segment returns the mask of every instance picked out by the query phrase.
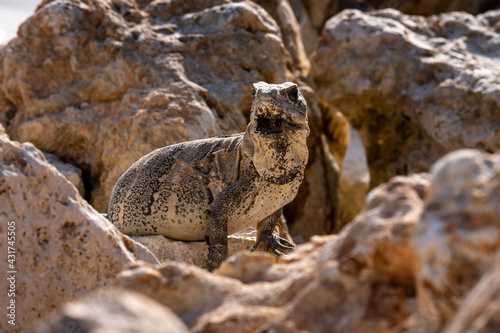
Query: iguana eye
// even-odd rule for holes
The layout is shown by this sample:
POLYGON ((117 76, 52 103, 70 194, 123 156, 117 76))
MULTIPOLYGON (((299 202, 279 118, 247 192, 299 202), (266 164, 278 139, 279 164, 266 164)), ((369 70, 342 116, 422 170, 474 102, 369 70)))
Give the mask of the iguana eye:
POLYGON ((278 119, 274 120, 274 127, 279 128, 281 128, 282 124, 282 119, 280 118, 276 118, 278 119))
POLYGON ((287 98, 293 103, 297 103, 299 99, 299 93, 297 85, 294 85, 285 90, 285 91, 287 98))

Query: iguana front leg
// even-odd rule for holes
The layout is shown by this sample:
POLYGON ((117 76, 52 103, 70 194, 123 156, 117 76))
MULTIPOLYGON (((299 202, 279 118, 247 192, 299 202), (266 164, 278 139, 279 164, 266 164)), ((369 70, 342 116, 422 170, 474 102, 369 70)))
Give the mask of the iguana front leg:
POLYGON ((228 256, 228 221, 229 217, 240 214, 239 210, 242 210, 241 203, 251 192, 252 182, 248 179, 240 179, 227 187, 222 191, 216 199, 210 217, 207 233, 207 242, 209 246, 209 252, 206 264, 206 269, 211 272, 218 267, 228 256))
POLYGON ((257 238, 256 242, 251 249, 251 252, 255 251, 260 243, 263 242, 264 244, 264 251, 267 252, 270 248, 273 253, 279 256, 283 255, 283 252, 287 252, 294 249, 296 247, 287 240, 280 237, 274 233, 274 230, 282 213, 283 209, 281 208, 276 211, 257 224, 257 238))

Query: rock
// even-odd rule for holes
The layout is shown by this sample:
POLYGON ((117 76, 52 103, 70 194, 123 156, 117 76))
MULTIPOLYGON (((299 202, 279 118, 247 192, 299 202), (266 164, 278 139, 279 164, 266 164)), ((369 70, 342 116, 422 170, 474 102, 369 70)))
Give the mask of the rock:
MULTIPOLYGON (((46 160, 42 152, 29 143, 20 144, 9 139, 0 125, 0 214, 2 222, 0 226, 0 246, 14 254, 15 260, 9 263, 5 259, 0 266, 3 272, 15 271, 15 297, 16 307, 16 326, 10 326, 5 319, 0 322, 0 331, 20 332, 34 324, 36 320, 53 312, 64 302, 86 294, 94 289, 111 285, 117 275, 127 264, 135 263, 138 259, 156 263, 157 259, 141 245, 123 236, 104 218, 93 209, 79 194, 76 188, 53 166, 46 160)), ((8 280, 2 279, 0 285, 3 291, 9 289, 8 280)))
POLYGON ((72 183, 77 189, 81 197, 85 198, 85 194, 84 183, 82 177, 82 171, 77 167, 69 163, 65 163, 56 155, 48 153, 44 153, 45 159, 51 164, 72 183))
POLYGON ((341 214, 337 230, 354 219, 357 214, 361 212, 364 206, 366 196, 368 192, 370 183, 370 175, 366 157, 366 152, 360 137, 356 131, 350 126, 350 140, 349 145, 342 163, 342 171, 340 179, 341 214))
POLYGON ((394 8, 404 13, 412 15, 425 15, 425 16, 437 14, 444 12, 459 11, 463 11, 476 14, 492 9, 498 9, 499 5, 496 1, 484 0, 470 0, 466 1, 460 0, 445 1, 431 0, 394 1, 392 0, 364 0, 368 3, 379 9, 382 8, 394 8))
MULTIPOLYGON (((156 235, 154 236, 131 236, 132 239, 148 248, 156 257, 161 262, 173 261, 180 262, 197 266, 201 268, 205 268, 208 255, 208 245, 204 242, 186 242, 173 240, 160 235, 156 235)), ((228 252, 230 256, 242 251, 249 251, 255 242, 255 234, 248 236, 235 234, 228 237, 228 252)))
POLYGON ((365 145, 370 169, 372 186, 385 181, 394 175, 425 171, 440 157, 453 150, 465 147, 495 151, 500 148, 499 121, 495 111, 499 108, 500 83, 498 84, 500 44, 495 27, 500 19, 500 11, 492 11, 475 17, 469 14, 456 12, 427 18, 414 16, 406 16, 395 10, 386 10, 370 13, 364 13, 354 10, 347 10, 328 20, 319 40, 317 49, 311 60, 311 77, 315 82, 320 99, 343 112, 351 124, 359 133, 365 145))
POLYGON ((367 10, 371 8, 366 4, 366 1, 352 0, 304 0, 305 4, 308 9, 311 20, 318 31, 321 30, 326 20, 344 10, 350 8, 352 9, 367 10))
POLYGON ((101 213, 106 211, 110 193, 119 176, 135 161, 156 148, 177 142, 244 131, 251 101, 251 84, 259 81, 286 82, 285 52, 279 28, 271 17, 260 7, 251 2, 227 3, 198 11, 194 10, 172 15, 162 1, 150 2, 142 11, 134 1, 94 1, 77 1, 47 1, 20 27, 18 36, 2 49, 0 61, 0 106, 3 113, 16 114, 9 122, 9 131, 15 140, 32 142, 39 148, 75 163, 89 176, 91 188, 90 201, 101 213))
POLYGON ((444 333, 464 333, 473 331, 480 332, 496 332, 500 331, 500 257, 497 253, 497 257, 494 261, 493 267, 486 273, 472 290, 468 294, 464 300, 457 313, 444 330, 444 333))
POLYGON ((267 0, 253 0, 258 4, 262 6, 275 20, 279 27, 282 34, 283 42, 287 51, 287 65, 292 72, 298 77, 304 77, 308 74, 310 66, 309 60, 305 50, 299 25, 291 6, 288 0, 275 0, 271 1, 267 0))
POLYGON ((311 132, 307 139, 307 144, 309 152, 309 159, 305 171, 305 178, 300 186, 296 197, 291 203, 284 207, 284 215, 289 226, 290 233, 296 243, 302 243, 308 240, 311 236, 328 234, 332 232, 337 222, 340 211, 339 186, 340 164, 337 158, 342 158, 333 152, 338 151, 345 151, 349 142, 348 132, 342 130, 347 123, 343 116, 328 120, 332 127, 340 130, 324 134, 324 119, 322 108, 313 89, 303 84, 299 89, 308 103, 308 121, 311 132), (329 141, 328 137, 333 139, 329 141))
POLYGON ((279 332, 364 332, 368 329, 373 332, 386 332, 405 320, 414 310, 416 254, 411 242, 412 232, 422 212, 423 201, 429 182, 427 175, 414 175, 410 177, 398 177, 372 191, 368 198, 366 210, 339 234, 312 238, 312 242, 301 245, 289 256, 280 259, 278 264, 273 265, 271 255, 262 253, 242 253, 232 257, 212 274, 196 267, 171 262, 156 266, 137 264, 122 272, 119 284, 128 289, 145 294, 172 309, 184 322, 192 332, 225 332, 229 331, 248 332, 274 331, 279 332))
MULTIPOLYGON (((41 149, 75 165, 82 170, 85 181, 85 197, 99 212, 106 213, 110 194, 119 177, 139 158, 157 148, 184 141, 241 132, 245 129, 251 103, 251 84, 258 81, 281 82, 288 80, 301 81, 294 75, 303 76, 308 66, 287 0, 274 1, 271 6, 280 26, 261 7, 250 1, 231 3, 221 0, 96 1, 46 1, 41 3, 34 15, 20 27, 18 36, 0 51, 0 120, 15 140, 32 142, 41 149)), ((340 168, 326 160, 329 153, 320 146, 323 123, 321 109, 315 106, 310 113, 313 133, 309 138, 310 158, 305 182, 293 204, 286 209, 287 221, 295 227, 294 237, 302 241, 317 233, 322 234, 330 233, 335 223, 333 216, 338 215, 338 176, 340 168)), ((301 82, 301 90, 308 94, 308 100, 313 104, 317 97, 311 88, 301 82)))
POLYGON ((417 226, 415 235, 413 240, 418 253, 421 268, 419 272, 417 282, 420 314, 430 323, 427 332, 441 331, 444 325, 454 317, 469 292, 497 261, 500 247, 500 217, 498 181, 500 177, 500 155, 491 155, 475 150, 460 150, 449 154, 437 162, 432 169, 431 184, 424 212, 417 226))
POLYGON ((318 31, 312 23, 308 13, 304 4, 301 0, 290 0, 290 6, 291 6, 299 26, 299 30, 301 34, 301 36, 306 54, 309 55, 313 52, 315 48, 318 35, 318 31))
POLYGON ((50 320, 38 325, 33 333, 56 333, 79 332, 97 333, 102 332, 144 333, 157 332, 187 333, 188 329, 172 311, 153 300, 140 294, 121 290, 114 290, 105 292, 96 292, 76 302, 66 304, 58 314, 50 320))

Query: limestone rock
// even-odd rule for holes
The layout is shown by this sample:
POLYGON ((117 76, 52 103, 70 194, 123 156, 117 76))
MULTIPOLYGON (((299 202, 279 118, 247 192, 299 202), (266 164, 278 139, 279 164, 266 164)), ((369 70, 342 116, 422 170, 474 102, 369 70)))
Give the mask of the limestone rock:
POLYGON ((364 206, 366 196, 368 192, 370 183, 370 175, 366 157, 366 152, 360 137, 354 129, 350 126, 350 140, 349 145, 342 163, 342 170, 340 180, 341 214, 339 227, 341 227, 354 219, 357 214, 361 212, 364 206))
POLYGON ((172 311, 153 300, 140 294, 121 290, 114 290, 106 292, 96 292, 76 302, 66 304, 57 316, 46 322, 39 324, 33 333, 56 333, 79 332, 98 333, 102 332, 117 333, 162 333, 166 332, 177 333, 187 333, 188 329, 172 311))
MULTIPOLYGON (((205 268, 208 255, 208 245, 204 242, 186 242, 169 239, 161 235, 157 235, 155 236, 131 236, 132 239, 148 248, 156 257, 161 262, 173 261, 180 262, 197 266, 201 268, 205 268)), ((255 235, 251 236, 242 236, 235 234, 228 237, 228 252, 230 256, 242 251, 249 251, 255 242, 255 235)))
POLYGON ((315 82, 320 99, 341 110, 360 134, 367 151, 373 186, 382 182, 397 174, 427 171, 432 163, 447 152, 465 147, 497 151, 500 147, 500 121, 496 114, 499 107, 500 43, 496 32, 500 11, 491 11, 475 17, 469 14, 456 12, 429 17, 406 16, 395 10, 386 10, 368 13, 352 10, 347 10, 329 20, 326 24, 311 62, 311 77, 315 82))
MULTIPOLYGON (((250 1, 232 2, 221 0, 201 1, 197 0, 117 1, 108 0, 74 1, 64 0, 56 1, 44 0, 35 13, 19 28, 19 36, 0 50, 0 119, 15 140, 31 142, 44 151, 55 154, 63 161, 69 161, 82 170, 85 180, 85 197, 99 212, 106 213, 110 194, 119 177, 138 159, 157 148, 184 141, 242 132, 246 126, 251 103, 251 84, 260 81, 280 83, 287 80, 300 81, 295 75, 303 76, 307 68, 297 27, 286 0, 276 1, 274 14, 280 25, 261 7, 250 1), (302 60, 295 64, 290 57, 302 60)), ((315 106, 310 113, 312 133, 309 140, 310 158, 304 183, 296 200, 286 210, 287 221, 296 226, 294 236, 305 242, 311 235, 330 233, 335 223, 333 216, 338 215, 338 179, 339 167, 326 161, 328 152, 320 145, 323 121, 321 110, 315 106)), ((300 91, 306 91, 312 104, 316 98, 314 91, 302 82, 300 91)))
POLYGON ((438 14, 443 12, 460 11, 465 11, 474 14, 478 14, 487 10, 499 8, 499 4, 495 1, 485 0, 453 0, 449 1, 429 0, 397 1, 387 0, 366 0, 366 2, 372 5, 376 8, 394 8, 409 15, 429 15, 438 14))
POLYGON ((102 212, 106 211, 109 195, 119 176, 135 161, 156 148, 177 142, 244 131, 251 102, 251 84, 258 81, 275 82, 286 82, 285 52, 279 28, 274 21, 262 8, 251 2, 227 3, 198 11, 194 10, 162 16, 165 2, 155 1, 140 9, 135 1, 44 1, 34 15, 21 25, 18 36, 2 49, 0 60, 0 113, 9 113, 9 131, 15 140, 32 142, 41 149, 73 162, 89 175, 91 186, 91 203, 102 212))
POLYGON ((84 198, 85 196, 85 192, 84 183, 82 177, 82 171, 77 167, 69 163, 65 163, 56 155, 48 153, 44 153, 46 160, 51 164, 73 184, 77 189, 80 195, 84 198))
MULTIPOLYGON (((134 263, 139 259, 154 263, 158 260, 141 245, 121 235, 108 221, 97 213, 79 194, 75 187, 53 166, 46 160, 42 152, 29 143, 22 144, 9 140, 0 125, 0 246, 5 250, 9 246, 15 248, 15 261, 8 264, 5 259, 0 266, 3 272, 18 271, 15 275, 16 326, 9 326, 6 320, 0 321, 0 331, 20 332, 33 325, 36 320, 51 313, 64 302, 86 294, 92 290, 112 284, 115 277, 127 264, 134 263), (15 231, 13 243, 6 244, 8 231, 15 231)), ((0 284, 2 290, 8 290, 7 280, 3 278, 0 284)))
POLYGON ((370 9, 366 2, 362 0, 361 1, 357 0, 303 0, 308 10, 311 20, 318 31, 321 30, 326 20, 342 11, 346 9, 353 9, 366 10, 370 9))
POLYGON ((444 157, 433 167, 431 183, 424 213, 417 227, 414 241, 419 257, 421 268, 418 275, 418 289, 420 313, 431 323, 427 332, 440 330, 458 311, 468 293, 498 259, 497 255, 500 248, 500 213, 499 202, 500 155, 491 155, 475 150, 459 150, 444 157))
MULTIPOLYGON (((300 90, 308 105, 308 120, 311 133, 307 139, 309 158, 305 171, 305 178, 300 186, 296 197, 291 203, 284 207, 284 214, 292 236, 296 243, 302 243, 308 240, 311 236, 328 234, 332 232, 337 222, 340 211, 339 188, 340 164, 337 157, 332 150, 337 148, 342 151, 346 149, 349 141, 348 132, 339 131, 333 136, 336 140, 335 144, 330 144, 324 131, 324 118, 322 108, 313 89, 306 85, 301 85, 300 90)), ((342 117, 330 122, 336 126, 346 118, 342 117)))
POLYGON ((305 52, 308 56, 313 52, 315 48, 318 35, 318 30, 314 26, 310 18, 305 5, 302 0, 290 0, 290 6, 291 6, 299 26, 299 30, 301 34, 301 38, 303 42, 305 52))
POLYGON ((253 0, 260 5, 273 17, 280 28, 282 34, 283 42, 287 51, 288 56, 287 67, 299 77, 304 77, 308 74, 310 66, 309 60, 306 53, 299 25, 291 6, 289 0, 275 0, 271 1, 267 0, 253 0))
POLYGON ((165 263, 159 266, 141 265, 132 266, 120 274, 120 285, 146 295, 171 308, 193 332, 226 332, 230 331, 251 332, 277 331, 282 332, 364 332, 368 329, 372 332, 385 332, 405 320, 414 310, 416 254, 410 241, 414 226, 422 213, 423 201, 429 181, 426 175, 415 175, 405 178, 399 177, 371 192, 365 211, 339 234, 312 238, 312 242, 301 245, 289 256, 280 259, 278 264, 273 265, 271 256, 263 253, 243 253, 231 258, 212 274, 198 268, 179 263, 165 263))
POLYGON ((500 331, 500 257, 498 253, 493 265, 477 284, 469 293, 464 300, 459 310, 444 330, 444 333, 464 333, 473 331, 485 333, 496 332, 500 331))

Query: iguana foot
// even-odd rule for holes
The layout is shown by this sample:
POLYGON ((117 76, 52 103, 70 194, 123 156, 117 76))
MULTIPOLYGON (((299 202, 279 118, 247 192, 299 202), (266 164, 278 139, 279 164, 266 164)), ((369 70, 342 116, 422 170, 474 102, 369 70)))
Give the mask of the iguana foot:
POLYGON ((280 256, 286 254, 282 252, 288 252, 296 248, 292 243, 285 239, 280 237, 272 232, 270 233, 261 233, 257 238, 256 242, 251 249, 251 252, 253 252, 257 249, 258 245, 262 242, 264 243, 264 251, 267 252, 269 248, 275 255, 280 256))
POLYGON ((211 272, 212 271, 219 267, 224 260, 228 258, 227 250, 225 251, 219 251, 214 248, 210 247, 209 252, 206 264, 206 269, 211 272))

